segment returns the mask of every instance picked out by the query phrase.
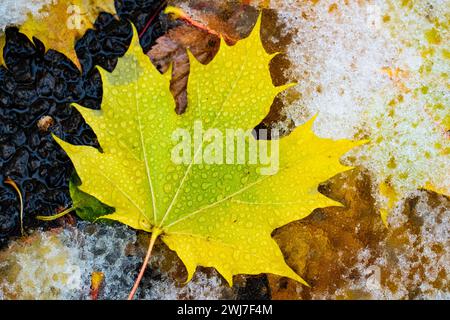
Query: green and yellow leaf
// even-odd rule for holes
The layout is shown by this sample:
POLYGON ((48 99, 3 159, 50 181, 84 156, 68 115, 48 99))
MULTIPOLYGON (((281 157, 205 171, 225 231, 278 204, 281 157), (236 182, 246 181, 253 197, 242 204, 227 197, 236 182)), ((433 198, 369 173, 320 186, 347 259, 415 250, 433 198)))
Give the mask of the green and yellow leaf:
MULTIPOLYGON (((202 65, 190 56, 191 70, 188 86, 188 110, 180 117, 173 112, 175 104, 170 91, 170 72, 161 75, 140 48, 136 34, 127 53, 119 62, 113 73, 100 71, 105 89, 101 112, 75 105, 97 136, 103 151, 88 146, 75 146, 55 138, 71 158, 82 181, 80 189, 115 209, 113 214, 106 216, 135 228, 158 234, 167 245, 178 254, 188 270, 188 281, 198 266, 215 267, 231 285, 234 274, 274 273, 305 283, 285 262, 282 253, 271 235, 274 229, 309 215, 314 208, 341 205, 317 192, 317 184, 349 168, 339 164, 339 157, 358 143, 344 140, 335 141, 316 137, 312 130, 313 119, 279 141, 279 170, 270 175, 262 175, 267 165, 249 163, 248 159, 243 164, 197 164, 195 160, 185 164, 177 164, 172 161, 172 153, 179 141, 172 139, 172 134, 181 128, 192 135, 200 120, 204 130, 216 127, 225 137, 227 129, 253 129, 266 116, 276 95, 289 86, 274 87, 268 66, 272 57, 265 52, 260 39, 260 22, 249 37, 230 47, 223 43, 215 59, 209 65, 202 65)), ((212 140, 190 148, 196 161, 202 154, 201 150, 211 148, 212 140)), ((274 154, 275 150, 268 141, 254 141, 253 136, 245 144, 256 143, 259 149, 266 148, 274 154)))

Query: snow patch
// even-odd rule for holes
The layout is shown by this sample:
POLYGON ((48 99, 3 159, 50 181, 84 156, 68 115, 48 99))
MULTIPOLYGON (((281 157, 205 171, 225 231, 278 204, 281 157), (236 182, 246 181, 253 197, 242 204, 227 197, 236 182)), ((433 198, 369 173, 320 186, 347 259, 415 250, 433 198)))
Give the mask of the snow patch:
POLYGON ((41 8, 45 5, 58 2, 55 0, 2 0, 2 3, 0 7, 0 31, 2 31, 9 25, 19 25, 25 22, 28 14, 38 15, 41 8))
MULTIPOLYGON (((314 126, 315 133, 324 138, 370 139, 368 144, 353 151, 347 159, 353 165, 360 165, 371 172, 376 185, 387 182, 401 198, 410 192, 431 184, 435 189, 450 193, 450 163, 448 156, 450 141, 440 120, 449 114, 450 98, 448 76, 450 72, 450 66, 444 52, 449 52, 450 37, 445 19, 450 13, 450 2, 446 0, 414 0, 403 6, 401 1, 379 0, 366 1, 322 0, 318 2, 308 1, 273 1, 273 6, 282 22, 287 26, 285 32, 293 35, 293 42, 287 47, 287 55, 293 66, 286 71, 289 78, 295 79, 299 84, 294 88, 301 96, 292 103, 286 102, 286 113, 298 126, 314 114, 319 114, 314 126), (444 108, 432 108, 437 104, 441 104, 444 108)), ((373 193, 380 207, 387 207, 387 202, 376 189, 373 193)), ((287 92, 286 101, 296 95, 287 92)))

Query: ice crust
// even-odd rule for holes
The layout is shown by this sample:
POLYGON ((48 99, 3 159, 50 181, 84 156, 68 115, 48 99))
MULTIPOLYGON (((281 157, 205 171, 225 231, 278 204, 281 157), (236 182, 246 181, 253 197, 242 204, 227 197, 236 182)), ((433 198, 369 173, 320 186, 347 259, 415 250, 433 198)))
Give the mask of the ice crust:
MULTIPOLYGON (((127 247, 136 244, 136 233, 125 226, 117 225, 92 224, 85 222, 81 222, 75 227, 67 227, 59 231, 37 232, 25 242, 13 242, 4 253, 4 258, 0 255, 0 298, 31 299, 90 299, 91 272, 103 272, 105 276, 104 284, 100 291, 99 299, 126 299, 127 295, 133 284, 143 258, 141 254, 127 255, 127 247)), ((191 282, 184 286, 170 275, 171 272, 160 272, 150 267, 137 294, 140 299, 209 299, 232 298, 234 294, 232 289, 226 286, 224 280, 215 272, 206 273, 198 271, 191 282)), ((165 257, 161 252, 153 258, 153 262, 162 261, 165 257)))
POLYGON ((57 2, 57 0, 2 0, 0 7, 0 32, 4 30, 6 26, 11 25, 19 25, 23 23, 26 19, 28 14, 39 15, 39 11, 44 5, 57 2))
POLYGON ((366 248, 357 253, 358 261, 353 268, 348 271, 347 279, 351 279, 350 274, 358 274, 362 276, 352 281, 348 281, 346 286, 338 290, 332 298, 344 295, 350 291, 367 293, 369 299, 450 299, 450 293, 447 289, 450 283, 450 231, 448 227, 450 223, 450 209, 447 201, 441 199, 444 204, 436 205, 426 191, 417 191, 408 195, 408 199, 413 201, 414 207, 410 216, 405 215, 405 203, 398 207, 389 218, 391 225, 388 235, 377 247, 366 248), (400 245, 396 238, 404 229, 408 230, 401 238, 400 245))
MULTIPOLYGON (((286 103, 286 114, 298 125, 314 114, 318 114, 314 129, 318 135, 326 138, 369 139, 369 144, 352 152, 351 164, 360 165, 371 172, 376 185, 386 182, 393 187, 400 199, 410 192, 431 184, 436 189, 450 192, 450 162, 448 157, 449 139, 439 119, 449 114, 449 84, 450 64, 444 56, 449 49, 450 37, 445 22, 450 14, 450 0, 408 1, 409 5, 403 6, 401 1, 378 0, 370 1, 347 1, 321 0, 317 1, 272 1, 272 7, 277 10, 279 18, 286 26, 285 32, 293 35, 292 43, 287 46, 287 55, 293 66, 286 71, 288 77, 299 82, 295 89, 301 96, 294 101, 286 103), (429 35, 435 29, 439 41, 430 42, 429 35), (432 106, 439 103, 445 107, 437 111, 432 106)), ((386 206, 386 200, 375 188, 374 193, 381 207, 386 206)))

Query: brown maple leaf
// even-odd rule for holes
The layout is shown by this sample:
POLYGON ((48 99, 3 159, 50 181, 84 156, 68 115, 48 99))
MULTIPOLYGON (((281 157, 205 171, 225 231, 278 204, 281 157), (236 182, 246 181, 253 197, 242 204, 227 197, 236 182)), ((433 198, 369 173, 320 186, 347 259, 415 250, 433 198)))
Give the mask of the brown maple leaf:
POLYGON ((147 54, 159 71, 163 73, 167 71, 172 63, 172 77, 170 85, 170 89, 176 101, 176 106, 175 110, 177 114, 181 114, 186 110, 187 104, 187 93, 186 91, 190 69, 189 58, 186 50, 189 49, 198 61, 204 64, 209 63, 218 51, 220 45, 220 41, 219 37, 199 28, 185 24, 171 30, 166 34, 158 39, 156 43, 147 54))

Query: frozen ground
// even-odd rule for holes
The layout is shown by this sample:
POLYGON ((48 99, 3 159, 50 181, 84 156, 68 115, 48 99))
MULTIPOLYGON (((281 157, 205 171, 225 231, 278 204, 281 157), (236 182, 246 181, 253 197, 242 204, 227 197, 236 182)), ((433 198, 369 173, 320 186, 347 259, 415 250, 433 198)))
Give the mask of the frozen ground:
MULTIPOLYGON (((409 192, 430 185, 446 194, 450 194, 450 163, 448 159, 449 141, 445 119, 449 114, 449 49, 450 40, 448 21, 450 14, 450 0, 424 0, 400 1, 380 0, 366 1, 322 0, 318 1, 272 1, 272 6, 286 26, 285 31, 293 36, 293 41, 288 47, 288 56, 293 66, 287 72, 289 76, 297 81, 297 99, 289 99, 287 113, 298 125, 313 114, 319 113, 314 129, 318 135, 330 138, 371 139, 366 146, 352 153, 350 163, 360 165, 370 170, 377 185, 386 184, 392 189, 392 200, 399 200, 409 192)), ((388 200, 376 189, 374 193, 381 207, 389 210, 388 200)))

